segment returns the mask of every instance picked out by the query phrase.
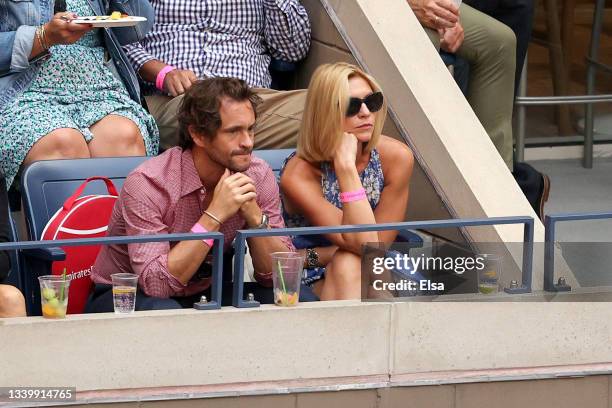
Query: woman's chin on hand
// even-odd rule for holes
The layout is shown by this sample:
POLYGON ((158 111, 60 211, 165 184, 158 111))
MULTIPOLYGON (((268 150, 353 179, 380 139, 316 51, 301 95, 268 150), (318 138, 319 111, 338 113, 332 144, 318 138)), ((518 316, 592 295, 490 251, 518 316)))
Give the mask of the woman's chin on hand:
POLYGON ((371 140, 372 134, 372 130, 370 129, 356 129, 356 130, 352 132, 360 143, 367 143, 371 140))

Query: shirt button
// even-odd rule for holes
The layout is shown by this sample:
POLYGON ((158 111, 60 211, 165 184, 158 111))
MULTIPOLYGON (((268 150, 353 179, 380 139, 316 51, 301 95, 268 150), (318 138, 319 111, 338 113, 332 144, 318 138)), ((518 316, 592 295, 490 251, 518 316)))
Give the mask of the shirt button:
POLYGON ((201 195, 205 194, 205 190, 203 188, 201 189, 200 190, 200 194, 203 194, 201 195))

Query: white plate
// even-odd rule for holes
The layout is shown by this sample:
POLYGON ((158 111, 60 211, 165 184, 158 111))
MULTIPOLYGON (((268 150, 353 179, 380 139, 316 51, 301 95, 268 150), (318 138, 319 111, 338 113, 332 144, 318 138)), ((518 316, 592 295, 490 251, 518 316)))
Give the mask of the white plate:
POLYGON ((131 16, 125 17, 118 19, 112 20, 106 16, 101 16, 106 19, 99 19, 95 16, 88 16, 84 17, 80 17, 71 21, 74 23, 81 24, 90 24, 94 27, 119 27, 134 26, 138 24, 147 20, 145 17, 135 16, 131 16))

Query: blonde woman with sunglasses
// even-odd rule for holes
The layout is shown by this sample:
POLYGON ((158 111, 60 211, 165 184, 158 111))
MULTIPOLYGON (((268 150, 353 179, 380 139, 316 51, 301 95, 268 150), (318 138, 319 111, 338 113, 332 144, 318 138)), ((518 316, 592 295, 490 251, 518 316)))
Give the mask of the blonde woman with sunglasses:
MULTIPOLYGON (((309 86, 296 153, 287 158, 281 174, 281 191, 283 198, 283 213, 287 227, 308 226, 329 226, 397 222, 404 221, 408 201, 410 180, 414 161, 412 153, 406 145, 381 134, 387 110, 383 92, 374 79, 357 67, 346 63, 324 64, 316 70, 309 86)), ((361 245, 370 242, 394 242, 397 231, 376 232, 329 234, 322 236, 301 236, 294 239, 295 246, 305 254, 306 276, 304 280, 322 300, 357 299, 361 297, 361 245)))

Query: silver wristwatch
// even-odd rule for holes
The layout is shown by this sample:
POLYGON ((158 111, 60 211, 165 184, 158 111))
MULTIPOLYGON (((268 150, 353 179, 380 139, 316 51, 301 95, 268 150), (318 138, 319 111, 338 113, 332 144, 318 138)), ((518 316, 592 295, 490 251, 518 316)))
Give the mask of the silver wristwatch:
POLYGON ((258 225, 254 227, 251 228, 253 229, 268 229, 269 227, 269 220, 267 215, 263 212, 262 211, 262 216, 261 223, 258 225))

